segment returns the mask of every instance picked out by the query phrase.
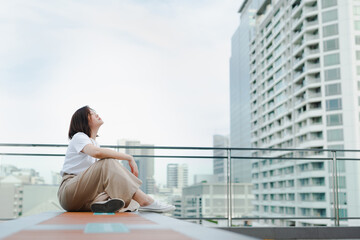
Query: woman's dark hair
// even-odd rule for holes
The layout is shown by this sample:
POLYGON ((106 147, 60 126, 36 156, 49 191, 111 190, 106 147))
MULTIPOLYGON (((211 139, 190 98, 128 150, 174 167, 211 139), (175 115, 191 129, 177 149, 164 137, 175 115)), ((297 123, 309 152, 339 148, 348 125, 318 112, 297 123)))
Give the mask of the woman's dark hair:
POLYGON ((89 136, 90 139, 91 135, 91 130, 89 124, 89 120, 88 116, 92 113, 90 112, 91 108, 88 106, 84 106, 76 111, 73 115, 71 119, 68 136, 70 140, 71 140, 74 135, 79 132, 82 132, 89 136))

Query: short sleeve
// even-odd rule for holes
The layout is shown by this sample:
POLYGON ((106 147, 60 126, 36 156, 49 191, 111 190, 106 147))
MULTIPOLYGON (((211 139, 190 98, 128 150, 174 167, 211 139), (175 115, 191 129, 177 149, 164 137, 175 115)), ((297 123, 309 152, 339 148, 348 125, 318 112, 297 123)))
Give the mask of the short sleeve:
POLYGON ((73 137, 71 143, 75 149, 77 153, 80 153, 86 145, 91 144, 93 144, 90 138, 84 133, 80 132, 81 133, 76 133, 73 137))

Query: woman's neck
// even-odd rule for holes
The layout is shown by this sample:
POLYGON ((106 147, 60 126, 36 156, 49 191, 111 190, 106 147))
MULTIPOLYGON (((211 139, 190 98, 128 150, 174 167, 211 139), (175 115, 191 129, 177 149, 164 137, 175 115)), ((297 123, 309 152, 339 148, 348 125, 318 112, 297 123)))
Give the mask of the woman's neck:
POLYGON ((96 138, 99 128, 95 128, 97 129, 91 129, 91 138, 95 140, 96 140, 96 138))

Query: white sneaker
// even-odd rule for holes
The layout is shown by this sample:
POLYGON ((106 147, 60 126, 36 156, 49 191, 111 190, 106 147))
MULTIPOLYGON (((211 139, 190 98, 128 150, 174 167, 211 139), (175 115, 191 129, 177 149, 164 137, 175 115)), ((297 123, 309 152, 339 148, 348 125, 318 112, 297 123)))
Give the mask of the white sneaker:
POLYGON ((151 204, 147 206, 142 206, 139 208, 139 212, 153 212, 162 213, 169 212, 175 210, 175 206, 168 204, 155 200, 153 200, 155 201, 151 204))

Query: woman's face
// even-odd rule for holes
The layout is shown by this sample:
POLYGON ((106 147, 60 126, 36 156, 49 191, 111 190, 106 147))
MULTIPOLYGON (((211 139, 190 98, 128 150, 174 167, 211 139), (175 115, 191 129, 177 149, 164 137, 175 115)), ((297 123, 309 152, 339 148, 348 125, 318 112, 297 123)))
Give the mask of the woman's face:
POLYGON ((104 123, 103 121, 95 111, 96 110, 90 109, 89 124, 90 128, 99 127, 104 123))

